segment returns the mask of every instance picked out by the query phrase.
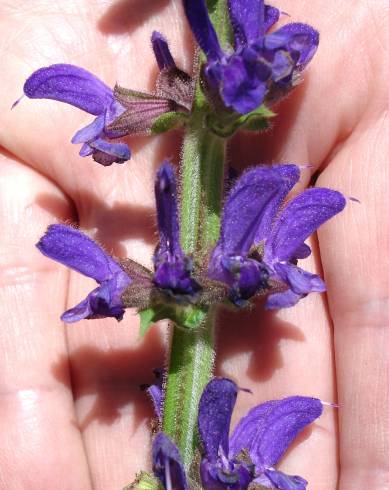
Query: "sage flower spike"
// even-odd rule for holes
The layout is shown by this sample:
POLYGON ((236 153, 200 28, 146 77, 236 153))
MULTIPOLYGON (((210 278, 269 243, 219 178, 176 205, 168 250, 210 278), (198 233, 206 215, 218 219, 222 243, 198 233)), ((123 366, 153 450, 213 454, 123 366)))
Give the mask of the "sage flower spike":
POLYGON ((234 45, 222 49, 214 28, 210 20, 205 0, 183 0, 185 12, 194 36, 207 58, 204 73, 210 93, 216 92, 226 107, 243 114, 253 111, 269 99, 274 100, 291 89, 298 82, 299 74, 306 66, 315 54, 319 41, 319 33, 308 24, 296 23, 288 24, 269 34, 269 30, 278 20, 280 13, 278 9, 265 5, 263 0, 228 0, 230 19, 234 35, 234 45))
POLYGON ((110 141, 127 133, 107 131, 107 127, 126 109, 115 100, 113 91, 93 74, 82 68, 68 64, 55 64, 48 67, 41 68, 33 73, 26 81, 24 85, 24 94, 28 97, 34 99, 52 99, 72 105, 97 117, 92 123, 76 132, 72 139, 73 144, 82 144, 80 155, 84 157, 90 155, 99 163, 105 166, 115 163, 123 163, 130 158, 131 152, 125 143, 110 141))
POLYGON ((290 445, 299 433, 322 414, 323 404, 319 399, 301 396, 294 396, 279 400, 268 401, 253 408, 239 421, 231 436, 229 436, 231 417, 238 393, 238 387, 234 382, 226 378, 215 378, 206 387, 202 395, 199 406, 198 427, 204 450, 200 471, 204 488, 211 490, 242 490, 247 488, 249 484, 257 484, 267 488, 283 490, 305 490, 307 481, 300 477, 285 474, 274 467, 280 460, 290 445))
POLYGON ((122 319, 124 311, 121 295, 130 284, 132 280, 123 270, 118 263, 95 242, 82 232, 69 226, 59 224, 49 225, 46 233, 37 244, 37 248, 46 256, 98 282, 99 286, 90 293, 81 303, 65 312, 60 318, 65 322, 70 323, 85 319, 91 319, 105 317, 114 317, 118 320, 122 319))

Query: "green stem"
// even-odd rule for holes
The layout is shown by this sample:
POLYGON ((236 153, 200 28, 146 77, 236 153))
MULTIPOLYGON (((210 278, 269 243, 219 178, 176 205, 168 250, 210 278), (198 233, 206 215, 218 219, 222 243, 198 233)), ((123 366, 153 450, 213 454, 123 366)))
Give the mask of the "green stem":
MULTIPOLYGON (((199 107, 198 113, 194 115, 184 142, 181 174, 181 243, 185 253, 196 253, 196 257, 204 257, 205 253, 218 239, 220 226, 220 218, 224 173, 225 141, 205 130, 202 111, 199 107)), ((163 430, 174 439, 180 450, 185 467, 189 467, 193 459, 197 445, 197 413, 199 400, 203 390, 212 375, 214 358, 214 313, 212 310, 202 326, 193 330, 184 329, 174 325, 172 332, 170 359, 165 395, 163 430)))
POLYGON ((195 330, 185 330, 175 326, 172 337, 169 368, 165 396, 163 420, 163 431, 173 438, 180 450, 184 466, 188 469, 192 463, 197 445, 197 413, 200 396, 205 386, 211 377, 214 359, 213 315, 210 315, 202 326, 195 330))
MULTIPOLYGON (((196 260, 203 261, 218 239, 220 230, 220 220, 223 192, 226 140, 207 130, 206 118, 211 112, 198 83, 191 117, 184 140, 180 173, 181 223, 181 244, 185 253, 194 255, 196 260)), ((176 443, 180 451, 185 468, 189 469, 198 446, 197 423, 198 404, 204 388, 212 375, 215 355, 214 348, 214 332, 215 308, 211 308, 203 324, 191 331, 175 325, 172 329, 170 359, 166 381, 162 428, 176 443)), ((209 0, 209 6, 212 19, 224 45, 228 35, 228 17, 226 0, 209 0)))
POLYGON ((199 110, 199 114, 194 115, 184 141, 181 174, 181 242, 183 249, 186 253, 205 252, 218 239, 220 226, 220 219, 224 174, 225 146, 225 140, 215 135, 204 127, 203 114, 199 110))

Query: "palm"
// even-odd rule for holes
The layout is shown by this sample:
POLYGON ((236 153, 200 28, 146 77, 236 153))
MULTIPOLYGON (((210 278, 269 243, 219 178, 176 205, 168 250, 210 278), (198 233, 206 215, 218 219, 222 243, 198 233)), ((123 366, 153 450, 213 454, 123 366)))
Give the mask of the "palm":
MULTIPOLYGON (((4 149, 2 156, 1 205, 3 265, 1 273, 2 316, 1 417, 3 440, 1 481, 6 488, 120 488, 131 480, 135 472, 148 466, 150 408, 138 385, 151 380, 151 370, 163 362, 164 326, 152 330, 143 341, 138 338, 138 318, 129 312, 119 325, 113 320, 85 322, 65 328, 58 319, 64 309, 77 303, 90 288, 90 281, 40 256, 33 246, 48 224, 60 220, 76 221, 114 252, 148 263, 153 244, 153 174, 163 157, 179 154, 177 136, 132 140, 133 161, 106 169, 90 160, 82 160, 68 139, 89 117, 79 111, 54 102, 25 100, 11 113, 8 108, 20 94, 24 79, 36 68, 58 62, 69 62, 85 67, 112 85, 116 82, 139 89, 150 88, 154 70, 149 40, 153 28, 165 32, 179 61, 189 70, 190 53, 185 51, 187 31, 179 0, 146 2, 120 0, 115 4, 77 0, 57 3, 36 1, 2 2, 0 15, 3 38, 0 143, 4 149)), ((387 404, 388 359, 385 355, 386 330, 385 291, 388 265, 378 259, 377 247, 387 241, 389 230, 384 213, 387 168, 384 161, 385 90, 384 63, 384 20, 389 11, 384 1, 343 3, 331 2, 290 2, 286 0, 278 5, 298 20, 309 22, 321 30, 321 46, 304 85, 280 108, 276 131, 264 137, 242 135, 233 142, 233 161, 248 164, 277 161, 314 164, 304 172, 308 184, 310 174, 320 169, 319 185, 332 187, 359 198, 363 205, 350 202, 345 212, 323 227, 319 234, 320 253, 311 262, 312 270, 323 268, 329 291, 327 296, 311 295, 294 308, 271 315, 256 310, 240 315, 223 315, 219 338, 218 370, 253 390, 254 396, 241 394, 235 417, 260 400, 296 394, 312 395, 328 401, 339 400, 339 436, 337 441, 337 412, 329 408, 314 428, 311 436, 301 441, 282 463, 289 472, 305 476, 316 490, 335 489, 340 473, 340 490, 388 487, 386 455, 389 450, 389 441, 384 439, 384 411, 387 404)))

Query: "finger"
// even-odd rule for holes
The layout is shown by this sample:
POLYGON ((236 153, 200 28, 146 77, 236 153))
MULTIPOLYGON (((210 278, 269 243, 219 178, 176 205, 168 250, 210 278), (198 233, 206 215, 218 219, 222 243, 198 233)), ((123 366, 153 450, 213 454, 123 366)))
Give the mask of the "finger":
POLYGON ((389 147, 387 138, 388 124, 387 114, 382 109, 382 101, 378 98, 352 136, 348 139, 319 180, 320 184, 333 186, 342 190, 347 195, 354 196, 361 200, 361 204, 350 202, 344 213, 329 224, 319 234, 320 245, 335 333, 336 368, 338 385, 340 426, 340 457, 341 469, 340 490, 389 487, 389 467, 388 462, 389 446, 387 409, 389 401, 388 387, 389 383, 389 318, 388 314, 389 264, 386 258, 389 235, 389 222, 387 212, 387 185, 389 174, 387 159, 389 147))
POLYGON ((55 219, 53 214, 62 219, 69 218, 71 210, 66 199, 49 181, 14 159, 1 155, 0 159, 1 171, 0 185, 1 261, 0 284, 0 319, 2 327, 0 333, 0 421, 2 440, 0 454, 1 466, 0 479, 4 488, 70 488, 91 489, 90 481, 81 438, 76 424, 67 363, 67 352, 63 329, 58 317, 65 301, 68 277, 67 273, 40 256, 34 245, 47 224, 55 219), (42 209, 38 202, 41 195, 55 198, 56 204, 51 213, 42 209), (57 380, 52 368, 59 359, 64 359, 63 382, 57 380))

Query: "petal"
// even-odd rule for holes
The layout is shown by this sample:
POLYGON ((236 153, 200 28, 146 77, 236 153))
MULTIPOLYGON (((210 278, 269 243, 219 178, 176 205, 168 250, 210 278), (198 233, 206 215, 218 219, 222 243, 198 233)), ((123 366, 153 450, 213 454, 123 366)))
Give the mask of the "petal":
POLYGON ((235 430, 230 443, 232 449, 236 450, 246 440, 244 447, 248 449, 251 459, 256 466, 258 471, 262 471, 276 464, 280 459, 296 436, 308 425, 322 414, 323 407, 320 400, 314 398, 295 396, 280 400, 267 402, 252 409, 240 422, 235 430))
MULTIPOLYGON (((108 132, 108 127, 126 111, 125 106, 121 105, 119 101, 114 98, 113 102, 110 105, 107 109, 105 113, 105 122, 104 126, 105 126, 106 135, 112 138, 121 136, 129 133, 125 132, 125 131, 121 133, 115 132, 111 135, 109 131, 108 132)), ((115 98, 115 93, 114 96, 115 98)))
POLYGON ((235 36, 235 42, 237 46, 245 45, 257 40, 264 32, 264 4, 263 0, 229 0, 228 3, 231 21, 235 36))
POLYGON ((265 474, 276 488, 282 490, 305 490, 308 482, 302 478, 298 476, 291 476, 284 473, 280 471, 274 470, 266 470, 265 474))
POLYGON ((254 440, 257 436, 257 432, 261 431, 262 427, 265 423, 267 414, 272 411, 272 407, 278 402, 275 400, 273 401, 269 401, 255 407, 248 412, 247 415, 242 418, 236 426, 230 438, 229 458, 232 458, 238 455, 244 449, 248 450, 252 447, 254 440))
POLYGON ((94 159, 99 163, 105 166, 108 166, 115 162, 120 164, 130 159, 131 155, 130 149, 127 144, 123 143, 111 143, 101 138, 99 138, 89 143, 89 144, 95 151, 94 155, 94 159))
POLYGON ((228 197, 224 207, 220 242, 223 254, 246 256, 254 243, 258 243, 268 234, 272 222, 282 201, 299 177, 299 170, 297 166, 291 165, 278 165, 269 167, 259 166, 247 171, 238 179, 228 197))
POLYGON ((282 80, 289 76, 292 72, 294 67, 293 61, 287 52, 280 50, 275 53, 274 58, 272 64, 272 77, 275 82, 282 80))
POLYGON ((297 294, 290 289, 287 290, 287 291, 275 293, 269 295, 266 301, 265 306, 266 309, 278 309, 290 307, 294 306, 300 300, 302 296, 299 294, 297 294))
POLYGON ((263 78, 267 78, 266 74, 271 74, 267 66, 255 61, 255 67, 248 67, 242 57, 237 55, 230 58, 228 64, 224 65, 222 69, 222 87, 221 94, 224 104, 229 107, 242 114, 245 114, 259 107, 263 101, 267 91, 267 86, 263 78), (256 73, 263 68, 264 74, 260 76, 256 73))
POLYGON ((306 258, 311 255, 311 249, 307 244, 303 243, 295 250, 293 255, 293 259, 302 259, 306 258))
POLYGON ((71 141, 74 144, 85 143, 90 141, 98 137, 102 133, 104 129, 105 119, 105 115, 101 114, 90 124, 76 132, 71 141))
POLYGON ((112 90, 96 77, 92 74, 82 68, 68 64, 56 64, 36 70, 27 80, 24 85, 24 93, 30 98, 38 98, 52 99, 70 104, 96 116, 102 114, 111 103, 113 99, 113 95, 112 90))
POLYGON ((305 271, 291 263, 278 263, 273 267, 284 281, 288 283, 293 292, 300 295, 304 295, 313 292, 322 292, 326 291, 326 286, 322 279, 318 275, 305 271))
POLYGON ((174 60, 172 56, 167 42, 163 35, 156 31, 154 31, 151 38, 154 54, 158 64, 159 69, 162 70, 166 68, 171 68, 176 66, 174 60))
POLYGON ((150 397, 154 408, 155 414, 160 422, 162 421, 162 415, 164 395, 163 386, 163 369, 157 368, 153 370, 155 378, 154 384, 150 385, 142 385, 141 387, 142 391, 144 389, 150 397))
POLYGON ((158 250, 154 256, 155 272, 153 279, 154 284, 175 300, 175 302, 193 302, 197 297, 197 293, 201 290, 201 286, 191 277, 192 269, 192 261, 186 257, 182 256, 171 256, 168 254, 161 255, 158 250))
POLYGON ((89 297, 84 299, 84 300, 74 307, 64 312, 61 316, 61 320, 66 323, 74 323, 79 321, 83 319, 87 319, 92 313, 90 305, 89 297))
POLYGON ((164 161, 157 173, 155 184, 155 193, 157 209, 157 218, 160 241, 157 253, 161 254, 168 252, 172 255, 183 255, 180 244, 178 215, 177 204, 177 196, 175 174, 172 166, 166 161, 164 161))
POLYGON ((293 164, 281 164, 266 168, 273 168, 283 180, 283 186, 280 188, 278 193, 264 211, 262 218, 255 235, 255 244, 258 244, 268 236, 271 230, 272 224, 279 210, 280 205, 298 181, 300 177, 300 171, 299 167, 293 164))
POLYGON ((179 223, 178 219, 177 200, 176 182, 173 168, 166 160, 160 168, 157 174, 155 185, 155 192, 157 208, 157 218, 160 241, 153 258, 155 268, 154 283, 177 300, 191 301, 195 296, 197 292, 201 289, 199 285, 191 276, 193 266, 191 260, 183 254, 180 244, 179 223))
POLYGON ((264 47, 268 50, 277 50, 282 49, 286 51, 287 51, 287 44, 290 38, 290 35, 286 32, 282 32, 280 29, 268 35, 264 38, 264 47))
POLYGON ((264 31, 266 32, 278 21, 280 16, 280 12, 277 8, 267 5, 265 5, 264 20, 264 31))
POLYGON ((288 50, 299 54, 296 63, 297 68, 302 69, 311 61, 317 49, 319 42, 319 33, 314 28, 307 24, 299 23, 289 23, 277 30, 275 34, 282 36, 287 36, 288 40, 287 44, 288 50))
POLYGON ((265 265, 261 262, 251 259, 244 259, 241 257, 222 257, 222 264, 225 270, 230 272, 231 279, 226 283, 232 286, 229 295, 229 299, 237 306, 242 307, 246 305, 248 299, 249 299, 260 291, 267 288, 269 273, 265 265))
POLYGON ((161 481, 165 490, 189 490, 184 469, 178 449, 168 436, 161 432, 159 432, 153 440, 152 451, 153 472, 161 481))
POLYGON ((293 257, 295 252, 310 235, 323 223, 344 209, 346 201, 341 193, 329 189, 321 188, 312 188, 305 191, 289 202, 276 221, 272 231, 265 245, 265 257, 281 260, 288 260, 293 257))
POLYGON ((119 321, 123 318, 124 312, 123 305, 115 289, 117 285, 115 279, 109 281, 105 281, 102 285, 91 292, 86 299, 72 309, 66 311, 61 317, 62 320, 67 323, 73 323, 83 319, 92 319, 110 317, 114 317, 119 321))
POLYGON ((86 143, 84 143, 81 148, 79 152, 79 155, 82 157, 84 157, 92 155, 94 151, 94 149, 90 147, 90 145, 86 143))
POLYGON ((183 0, 185 13, 193 33, 197 42, 206 55, 209 60, 213 60, 220 59, 223 55, 215 30, 210 20, 207 8, 204 0, 183 0))
POLYGON ((211 462, 206 458, 202 458, 200 466, 200 473, 202 485, 201 489, 208 490, 246 490, 253 479, 253 477, 249 467, 244 463, 227 461, 226 459, 219 458, 219 460, 215 462, 211 462))
POLYGON ((236 401, 237 393, 237 387, 234 382, 226 378, 215 378, 208 383, 201 397, 199 405, 198 425, 200 436, 204 446, 206 459, 214 463, 218 457, 220 447, 226 457, 228 454, 228 436, 232 412, 236 401))
POLYGON ((102 282, 110 278, 117 273, 122 272, 122 270, 115 260, 107 254, 104 250, 85 234, 78 230, 69 226, 58 224, 49 226, 45 234, 36 245, 39 250, 46 256, 83 274, 94 279, 98 282, 102 282))

